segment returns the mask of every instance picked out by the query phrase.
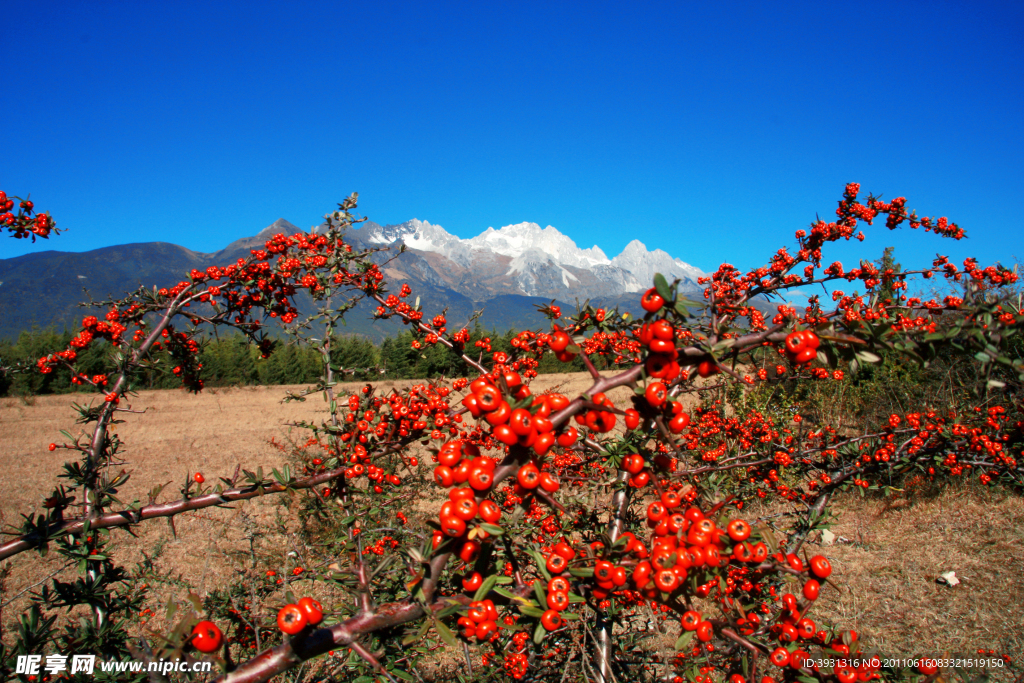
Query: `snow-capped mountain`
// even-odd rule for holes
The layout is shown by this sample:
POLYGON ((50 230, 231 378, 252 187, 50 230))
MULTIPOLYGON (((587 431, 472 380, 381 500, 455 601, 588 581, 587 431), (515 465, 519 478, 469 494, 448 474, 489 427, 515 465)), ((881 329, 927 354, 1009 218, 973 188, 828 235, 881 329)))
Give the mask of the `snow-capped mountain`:
MULTIPOLYGON (((416 220, 385 227, 367 221, 344 236, 355 248, 390 247, 370 257, 383 268, 391 292, 408 282, 421 300, 428 318, 444 311, 452 329, 469 324, 472 316, 482 311, 480 323, 488 329, 536 329, 544 322, 535 309, 554 300, 567 311, 577 300, 642 315, 638 293, 650 287, 654 272, 683 279, 683 291, 694 295, 699 270, 659 250, 649 251, 640 241, 632 241, 622 253, 610 260, 597 245, 584 250, 555 228, 525 223, 487 230, 471 239, 462 239, 429 222, 416 220), (403 254, 393 247, 403 242, 407 248, 403 254)), ((191 270, 230 264, 260 248, 276 233, 295 234, 301 229, 281 218, 254 235, 234 241, 215 253, 199 253, 180 246, 159 242, 122 245, 80 253, 45 251, 0 261, 0 312, 6 324, 0 330, 0 339, 15 339, 20 331, 37 327, 77 325, 83 314, 78 305, 84 284, 94 293, 121 293, 143 286, 171 287, 191 270), (43 274, 48 294, 43 300, 33 295, 43 274)), ((364 301, 346 316, 347 332, 362 334, 379 341, 404 329, 400 322, 374 320, 375 301, 364 301)), ((313 312, 313 304, 305 294, 295 300, 303 315, 313 312)))
POLYGON ((611 263, 603 251, 596 245, 588 249, 581 249, 568 237, 552 226, 542 229, 536 223, 523 223, 506 226, 498 230, 490 227, 480 235, 465 241, 477 248, 488 249, 499 254, 515 257, 519 257, 529 250, 536 250, 551 255, 559 264, 587 268, 611 263))
POLYGON ((407 267, 393 261, 394 274, 400 277, 410 266, 425 276, 424 268, 432 271, 427 279, 445 285, 475 300, 480 300, 485 295, 514 294, 571 300, 575 298, 612 297, 643 291, 651 286, 654 273, 661 272, 670 280, 679 277, 685 290, 697 290, 696 279, 704 272, 658 249, 650 252, 640 240, 633 240, 620 255, 611 260, 597 245, 585 249, 552 226, 541 228, 538 224, 525 222, 496 229, 490 227, 475 237, 462 239, 429 222, 414 219, 401 224, 384 226, 368 222, 352 236, 369 245, 394 245, 403 242, 412 258, 406 259, 407 267), (417 258, 424 263, 412 264, 417 258))
POLYGON ((660 272, 670 281, 677 278, 696 287, 698 277, 705 275, 701 270, 678 259, 659 249, 648 251, 645 244, 634 238, 617 257, 611 260, 611 265, 630 272, 642 282, 652 282, 655 273, 660 272))

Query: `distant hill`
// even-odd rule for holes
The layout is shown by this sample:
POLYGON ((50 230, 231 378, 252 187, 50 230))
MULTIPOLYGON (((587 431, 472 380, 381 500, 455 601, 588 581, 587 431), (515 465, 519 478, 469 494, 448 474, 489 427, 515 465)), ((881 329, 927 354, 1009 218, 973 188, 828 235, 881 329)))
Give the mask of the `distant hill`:
MULTIPOLYGON (((683 293, 700 299, 696 278, 704 273, 658 249, 651 253, 636 239, 617 257, 609 260, 598 246, 582 249, 555 228, 528 223, 487 230, 472 239, 462 239, 435 225, 415 219, 398 225, 383 226, 367 221, 345 237, 356 248, 389 246, 390 250, 377 256, 390 283, 408 282, 422 301, 426 315, 432 316, 447 308, 450 329, 466 324, 475 310, 482 310, 481 323, 486 329, 537 328, 543 323, 535 308, 554 301, 567 312, 574 310, 577 298, 640 315, 639 294, 649 287, 655 271, 680 280, 683 293), (404 242, 407 250, 385 265, 404 242)), ((0 338, 13 339, 23 330, 39 327, 75 328, 86 313, 78 304, 83 301, 119 297, 140 287, 167 287, 185 279, 190 270, 231 263, 260 247, 275 233, 296 234, 300 228, 281 218, 252 237, 239 239, 213 254, 199 253, 174 244, 155 242, 121 245, 80 253, 46 251, 0 260, 0 338)), ((347 316, 345 332, 363 335, 377 342, 403 328, 400 322, 373 320, 373 307, 365 302, 347 316)), ((297 307, 310 311, 312 302, 299 298, 297 307)))

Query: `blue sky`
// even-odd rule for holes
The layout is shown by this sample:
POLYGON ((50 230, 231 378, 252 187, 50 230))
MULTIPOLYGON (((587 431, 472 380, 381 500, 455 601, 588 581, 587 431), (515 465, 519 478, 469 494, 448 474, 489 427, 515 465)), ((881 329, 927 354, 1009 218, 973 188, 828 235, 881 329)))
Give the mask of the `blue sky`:
POLYGON ((1014 2, 754 3, 470 3, 50 2, 35 0, 5 6, 3 129, 5 143, 0 189, 33 199, 69 231, 43 246, 7 239, 0 254, 7 257, 45 248, 79 251, 126 242, 167 241, 208 253, 281 217, 308 229, 352 190, 361 192, 360 213, 383 225, 420 217, 463 237, 523 220, 554 226, 584 247, 596 244, 613 257, 634 237, 709 271, 726 260, 742 268, 759 265, 816 216, 831 216, 846 181, 889 198, 904 195, 920 215, 946 215, 966 229, 970 239, 958 244, 919 232, 869 229, 867 242, 826 253, 826 261, 876 257, 891 244, 904 267, 926 263, 938 252, 1008 263, 1024 255, 1024 170, 1024 6, 1014 2))

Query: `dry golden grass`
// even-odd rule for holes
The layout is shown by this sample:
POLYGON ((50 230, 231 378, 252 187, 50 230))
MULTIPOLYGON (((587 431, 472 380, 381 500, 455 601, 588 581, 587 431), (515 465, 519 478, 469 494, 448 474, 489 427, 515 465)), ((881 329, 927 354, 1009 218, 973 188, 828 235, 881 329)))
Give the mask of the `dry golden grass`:
MULTIPOLYGON (((297 421, 323 422, 329 415, 321 395, 312 395, 304 402, 281 402, 285 394, 303 387, 276 386, 209 389, 197 396, 181 391, 142 391, 124 406, 145 414, 120 413, 124 421, 113 430, 125 443, 123 468, 132 476, 117 494, 124 503, 147 501, 150 490, 166 484, 157 501, 176 500, 189 474, 200 471, 211 485, 219 477, 231 477, 237 466, 250 470, 280 468, 287 462, 285 453, 274 445, 307 438, 310 433, 286 426, 297 421)), ((262 556, 277 554, 277 567, 312 564, 298 541, 294 516, 281 509, 284 497, 277 495, 238 504, 232 509, 210 508, 176 517, 174 535, 166 521, 155 520, 134 529, 138 539, 118 531, 111 535, 117 541, 114 552, 123 566, 131 567, 158 548, 155 564, 158 573, 176 578, 180 585, 156 584, 149 586, 156 603, 184 597, 186 583, 200 595, 239 579, 241 569, 251 568, 252 544, 259 546, 262 556), (264 530, 259 538, 250 538, 256 529, 264 530), (284 558, 290 550, 298 557, 284 558)), ((21 515, 43 513, 42 502, 62 480, 58 476, 71 451, 48 451, 49 442, 64 443, 60 430, 76 435, 84 433, 72 405, 85 401, 83 394, 0 399, 0 443, 4 443, 3 466, 0 470, 0 522, 6 528, 21 523, 21 515)), ((74 571, 62 568, 55 553, 42 558, 30 551, 7 561, 11 571, 3 585, 3 603, 21 595, 3 610, 0 625, 6 631, 28 600, 24 592, 55 571, 55 577, 70 581, 74 571)), ((535 386, 536 390, 552 387, 572 395, 589 386, 586 374, 544 376, 535 386)), ((417 383, 412 381, 384 381, 376 385, 380 394, 417 383)), ((339 391, 357 391, 364 383, 342 384, 339 391)), ((610 395, 621 402, 629 391, 620 388, 610 395)))
POLYGON ((843 591, 826 590, 816 610, 832 621, 859 630, 886 656, 941 656, 947 654, 973 655, 979 647, 991 648, 1019 659, 1024 652, 1024 501, 1020 497, 959 485, 937 495, 864 500, 849 495, 836 506, 839 513, 832 531, 852 541, 825 548, 810 546, 830 559, 834 568, 834 578, 843 591), (939 574, 953 570, 962 583, 953 588, 935 583, 939 574))
MULTIPOLYGON (((854 542, 823 548, 808 544, 808 552, 821 552, 831 559, 841 591, 827 590, 811 616, 861 631, 884 656, 967 654, 984 645, 1019 658, 1024 654, 1024 500, 961 486, 934 497, 918 496, 908 500, 844 498, 835 505, 834 532, 854 542), (964 583, 954 588, 936 585, 935 578, 945 570, 955 570, 964 583)), ((286 441, 289 421, 326 419, 326 405, 318 395, 301 402, 281 403, 288 387, 211 389, 196 397, 179 391, 145 391, 132 400, 131 407, 146 414, 124 414, 125 422, 115 430, 127 444, 124 468, 133 475, 119 494, 123 501, 144 500, 152 487, 168 483, 159 500, 174 500, 189 473, 202 470, 208 482, 231 475, 238 464, 247 469, 281 467, 287 458, 270 440, 286 441)), ((127 566, 156 551, 157 572, 181 581, 151 584, 154 605, 185 596, 188 586, 200 596, 267 567, 251 567, 251 548, 258 547, 263 557, 276 554, 278 567, 306 564, 309 550, 299 544, 294 517, 281 508, 282 495, 177 517, 175 538, 166 522, 155 521, 137 528, 138 539, 116 531, 117 557, 127 566)), ((0 522, 17 525, 23 513, 41 512, 41 502, 60 480, 56 477, 69 452, 46 450, 49 442, 61 442, 60 429, 79 434, 71 404, 82 395, 0 399, 0 443, 4 443, 0 485, 0 522)), ((6 631, 27 601, 23 592, 50 574, 70 579, 54 554, 41 559, 34 553, 25 553, 4 563, 11 568, 3 587, 2 626, 6 631)), ((535 392, 551 387, 573 396, 589 386, 586 375, 546 375, 535 382, 535 392)), ((621 406, 629 390, 617 389, 611 396, 621 406)), ((382 382, 379 391, 410 383, 382 382)), ((319 595, 329 602, 333 595, 323 586, 319 595)))

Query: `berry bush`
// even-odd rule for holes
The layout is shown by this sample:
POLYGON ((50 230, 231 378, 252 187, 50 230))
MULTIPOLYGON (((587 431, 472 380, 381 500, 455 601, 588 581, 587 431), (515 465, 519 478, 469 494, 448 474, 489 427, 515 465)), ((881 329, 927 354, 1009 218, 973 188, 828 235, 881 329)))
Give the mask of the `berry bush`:
MULTIPOLYGON (((418 680, 440 656, 460 660, 462 680, 723 681, 920 681, 961 675, 945 662, 922 658, 893 661, 851 629, 815 616, 819 596, 837 589, 828 558, 805 551, 805 540, 825 526, 835 496, 917 476, 941 483, 960 476, 1018 492, 1022 483, 1021 331, 1024 326, 1013 270, 966 260, 961 268, 942 257, 914 270, 865 261, 851 270, 822 256, 834 241, 866 238, 857 225, 905 226, 957 241, 965 234, 954 222, 908 214, 904 198, 859 200, 859 185, 849 184, 831 222, 817 220, 760 268, 744 273, 725 263, 702 281, 704 301, 688 301, 660 274, 639 298, 643 318, 582 304, 573 312, 540 306, 537 330, 518 333, 505 351, 448 324, 444 311, 429 316, 409 286, 385 282, 386 250, 353 251, 344 232, 358 221, 354 194, 327 217, 326 230, 271 238, 247 259, 191 273, 176 286, 103 302, 104 316, 87 316, 67 346, 7 372, 64 373, 96 398, 78 411, 89 433, 49 444, 70 456, 40 515, 30 516, 0 548, 0 559, 52 549, 79 569, 76 581, 45 583, 0 654, 7 676, 18 654, 64 651, 215 661, 220 681, 264 681, 286 673, 296 680, 418 680), (129 474, 119 468, 124 445, 111 428, 133 414, 134 392, 151 373, 165 371, 191 392, 203 390, 202 346, 209 329, 235 330, 268 357, 280 345, 271 334, 272 319, 321 356, 323 372, 316 384, 290 399, 323 395, 328 417, 300 424, 309 439, 290 448, 293 463, 281 470, 188 475, 175 497, 125 504, 116 496, 129 474), (283 577, 271 568, 257 586, 214 590, 159 632, 138 629, 136 616, 147 608, 144 573, 117 564, 110 537, 149 521, 286 493, 303 502, 291 507, 324 560, 315 567, 294 566, 283 577), (370 382, 346 394, 332 344, 345 315, 362 299, 375 303, 375 315, 407 323, 413 350, 441 349, 467 371, 384 392, 370 382), (880 377, 931 371, 956 367, 959 381, 893 412, 867 400, 880 377), (543 362, 580 363, 591 378, 589 389, 571 395, 530 389, 543 362), (832 287, 831 302, 813 296, 804 310, 765 304, 790 287, 832 287), (910 296, 910 282, 939 278, 950 285, 948 297, 910 296), (80 354, 106 348, 104 373, 80 373, 80 354), (322 604, 306 590, 312 576, 346 598, 322 604), (860 411, 837 410, 830 400, 840 390, 864 397, 860 411), (782 511, 764 519, 747 512, 764 500, 782 511), (300 319, 298 296, 317 301, 317 313, 300 319), (284 585, 287 605, 263 601, 284 585)), ((23 214, 2 218, 17 237, 46 236, 53 223, 30 218, 31 203, 21 202, 23 214)), ((991 650, 989 675, 1021 675, 1018 661, 991 650)))

